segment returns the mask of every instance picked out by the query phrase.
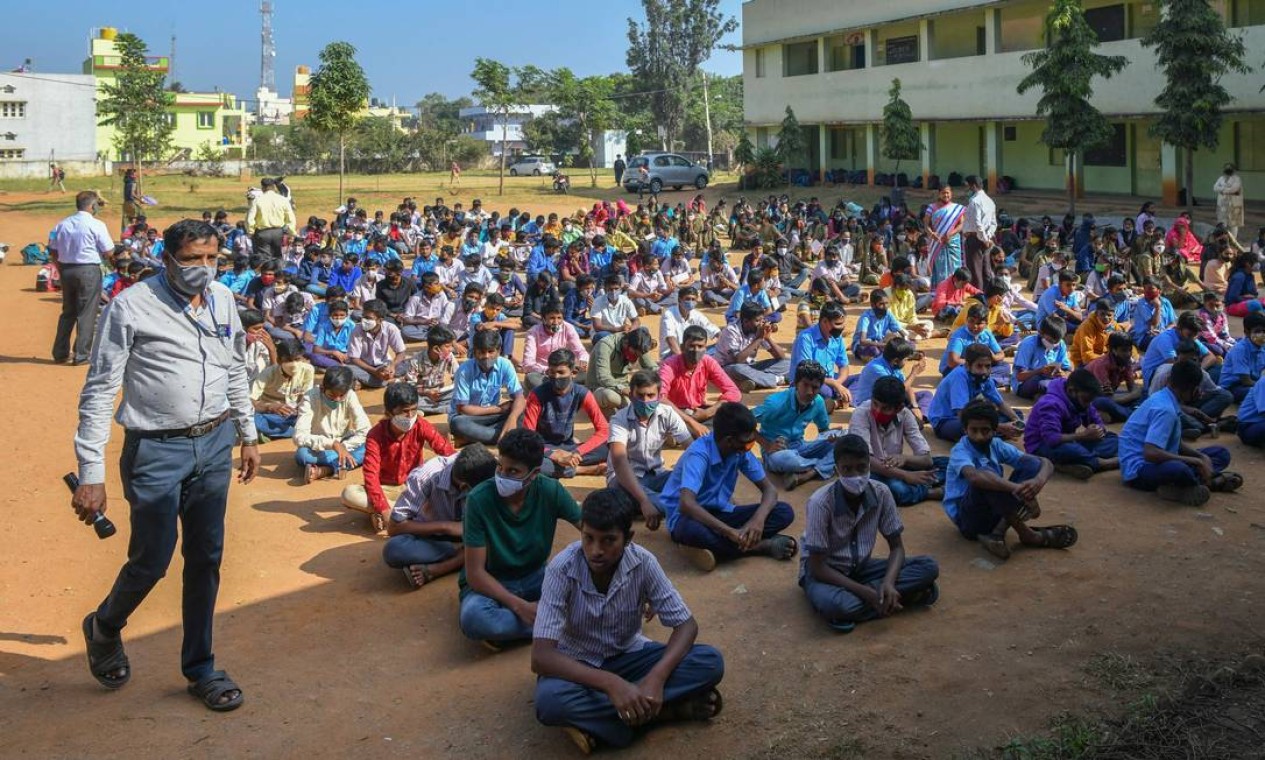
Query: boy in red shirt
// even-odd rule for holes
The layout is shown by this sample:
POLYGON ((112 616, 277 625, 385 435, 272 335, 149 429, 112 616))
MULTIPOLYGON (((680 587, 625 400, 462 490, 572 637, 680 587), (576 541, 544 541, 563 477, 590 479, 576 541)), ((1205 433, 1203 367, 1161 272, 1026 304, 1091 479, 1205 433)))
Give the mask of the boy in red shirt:
POLYGON ((952 323, 964 306, 966 300, 969 296, 981 293, 980 289, 969 283, 970 275, 966 269, 958 268, 949 279, 943 281, 936 286, 931 308, 932 314, 936 320, 952 323))
POLYGON ((428 445, 435 455, 450 455, 456 452, 454 446, 423 418, 418 415, 419 398, 415 386, 406 382, 395 382, 387 386, 384 396, 384 406, 388 417, 374 426, 367 435, 363 465, 364 485, 348 485, 342 493, 342 503, 347 508, 369 514, 374 532, 385 530, 387 516, 391 507, 387 492, 396 497, 411 471, 422 464, 424 448, 428 445))

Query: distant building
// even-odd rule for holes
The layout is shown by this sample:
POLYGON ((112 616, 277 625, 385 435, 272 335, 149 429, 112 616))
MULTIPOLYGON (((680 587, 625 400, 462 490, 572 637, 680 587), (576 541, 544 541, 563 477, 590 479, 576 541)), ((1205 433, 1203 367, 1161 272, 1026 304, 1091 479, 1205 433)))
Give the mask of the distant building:
MULTIPOLYGON (((490 155, 497 156, 501 155, 502 137, 502 116, 482 106, 460 109, 459 116, 465 123, 463 134, 489 144, 490 155)), ((525 105, 516 108, 508 114, 508 124, 505 131, 506 145, 509 155, 520 153, 528 148, 522 130, 523 125, 533 118, 558 111, 557 107, 552 105, 525 105)))
POLYGON ((256 107, 253 117, 253 122, 257 124, 276 125, 286 125, 290 123, 293 107, 292 98, 281 98, 279 94, 270 89, 262 87, 256 91, 256 107))
POLYGON ((302 120, 306 117, 309 110, 309 101, 311 86, 311 72, 309 67, 305 65, 298 65, 295 70, 292 83, 292 121, 297 122, 302 120))
POLYGON ((95 103, 95 81, 92 76, 65 74, 0 73, 0 176, 37 178, 49 176, 49 162, 55 162, 70 174, 96 173, 98 166, 95 103))

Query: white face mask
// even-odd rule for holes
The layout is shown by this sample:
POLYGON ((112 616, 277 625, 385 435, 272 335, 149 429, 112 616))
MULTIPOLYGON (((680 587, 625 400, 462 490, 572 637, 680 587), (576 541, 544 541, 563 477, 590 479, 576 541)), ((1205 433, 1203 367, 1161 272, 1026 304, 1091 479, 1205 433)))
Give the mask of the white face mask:
POLYGON ((855 476, 839 476, 839 482, 846 493, 853 495, 858 495, 862 494, 869 479, 867 475, 855 476))
POLYGON ((494 476, 495 485, 498 493, 502 498, 509 498, 519 493, 525 488, 527 481, 526 477, 520 480, 496 473, 494 476))
POLYGON ((378 320, 365 317, 361 320, 361 327, 367 332, 372 332, 378 327, 378 320))
POLYGON ((341 328, 345 324, 346 320, 345 318, 331 318, 331 324, 336 328, 341 328))
POLYGON ((417 417, 413 415, 394 415, 391 419, 392 423, 400 430, 406 432, 410 431, 417 421, 417 417))

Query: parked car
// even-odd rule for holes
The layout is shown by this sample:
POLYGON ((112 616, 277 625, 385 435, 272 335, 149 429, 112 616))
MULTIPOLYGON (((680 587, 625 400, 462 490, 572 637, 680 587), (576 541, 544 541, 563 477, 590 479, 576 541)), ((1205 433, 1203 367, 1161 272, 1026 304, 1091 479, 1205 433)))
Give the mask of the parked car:
POLYGON ((629 192, 637 192, 639 183, 639 171, 642 166, 647 166, 649 170, 649 190, 654 193, 660 192, 665 185, 675 190, 680 190, 688 184, 702 191, 710 181, 710 172, 704 165, 694 163, 679 155, 671 153, 646 153, 630 159, 623 181, 625 190, 629 192))
POLYGON ((511 176, 530 175, 537 176, 553 174, 556 170, 554 163, 546 158, 538 156, 520 156, 509 166, 508 171, 511 176))

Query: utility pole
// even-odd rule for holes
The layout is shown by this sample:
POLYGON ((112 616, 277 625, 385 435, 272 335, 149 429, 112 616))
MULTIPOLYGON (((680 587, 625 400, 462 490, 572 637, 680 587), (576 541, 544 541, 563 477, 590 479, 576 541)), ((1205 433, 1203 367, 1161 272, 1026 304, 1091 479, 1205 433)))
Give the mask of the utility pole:
POLYGON ((708 75, 706 71, 702 71, 702 76, 707 144, 707 167, 710 172, 712 167, 713 147, 713 140, 712 123, 710 113, 710 99, 708 85, 708 75))
POLYGON ((169 68, 168 69, 168 88, 172 87, 177 81, 176 76, 176 36, 173 30, 170 39, 169 68))

